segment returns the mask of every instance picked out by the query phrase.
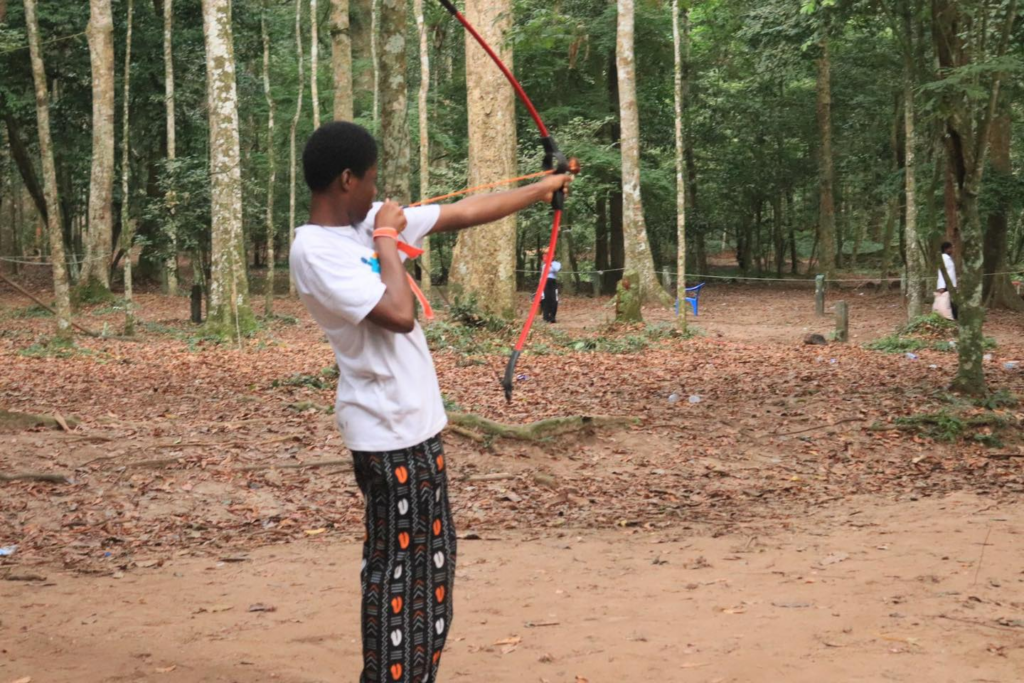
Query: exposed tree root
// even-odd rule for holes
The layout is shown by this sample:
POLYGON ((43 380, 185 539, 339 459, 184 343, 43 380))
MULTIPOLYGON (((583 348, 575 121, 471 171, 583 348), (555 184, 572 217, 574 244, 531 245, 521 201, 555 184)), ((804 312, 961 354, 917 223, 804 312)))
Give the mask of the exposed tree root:
POLYGON ((72 418, 57 417, 48 415, 21 413, 0 410, 0 430, 20 430, 44 427, 63 430, 66 426, 72 428, 77 426, 79 422, 72 418), (60 423, 63 419, 64 424, 60 423))
POLYGON ((496 422, 475 414, 454 412, 448 412, 450 425, 456 427, 486 436, 527 441, 538 441, 563 434, 582 431, 599 427, 633 426, 640 423, 639 418, 619 416, 577 416, 550 418, 525 425, 508 425, 496 422))
POLYGON ((46 482, 60 484, 67 484, 71 482, 66 475, 60 474, 29 472, 22 472, 8 474, 0 473, 0 482, 23 481, 27 481, 46 482))

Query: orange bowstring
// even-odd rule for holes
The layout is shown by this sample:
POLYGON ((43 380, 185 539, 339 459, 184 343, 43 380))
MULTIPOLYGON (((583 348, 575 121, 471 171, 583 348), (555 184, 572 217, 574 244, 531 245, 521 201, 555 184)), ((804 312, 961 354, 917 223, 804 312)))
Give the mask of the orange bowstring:
POLYGON ((486 184, 473 187, 467 188, 450 193, 425 199, 409 205, 410 208, 429 204, 449 198, 462 195, 503 185, 553 174, 556 170, 551 169, 508 179, 501 180, 486 184))

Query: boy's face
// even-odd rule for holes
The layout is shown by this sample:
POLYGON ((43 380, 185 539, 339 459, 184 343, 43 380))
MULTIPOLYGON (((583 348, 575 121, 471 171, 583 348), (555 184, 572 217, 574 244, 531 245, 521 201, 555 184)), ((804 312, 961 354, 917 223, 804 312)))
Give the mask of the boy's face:
POLYGON ((361 179, 349 171, 345 172, 341 179, 343 192, 349 197, 348 205, 349 217, 353 224, 363 221, 369 212, 377 193, 376 183, 378 170, 376 164, 366 171, 361 179))

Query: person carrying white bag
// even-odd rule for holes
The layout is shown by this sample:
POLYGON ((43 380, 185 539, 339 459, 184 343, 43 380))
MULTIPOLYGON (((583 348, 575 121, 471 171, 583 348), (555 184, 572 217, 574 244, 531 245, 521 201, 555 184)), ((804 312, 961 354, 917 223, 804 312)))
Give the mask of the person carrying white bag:
MULTIPOLYGON (((942 267, 938 272, 937 285, 932 310, 950 320, 956 320, 958 312, 955 304, 952 300, 951 293, 947 284, 942 267)), ((953 246, 950 242, 945 242, 941 245, 942 261, 949 278, 949 285, 955 288, 957 284, 955 264, 951 254, 953 246)))

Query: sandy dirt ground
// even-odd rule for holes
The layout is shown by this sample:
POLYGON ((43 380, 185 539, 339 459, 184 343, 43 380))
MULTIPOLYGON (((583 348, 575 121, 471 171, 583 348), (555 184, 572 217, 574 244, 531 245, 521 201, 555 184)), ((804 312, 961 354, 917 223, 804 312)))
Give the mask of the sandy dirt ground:
MULTIPOLYGON (((1018 504, 996 506, 974 495, 957 495, 899 506, 869 498, 853 499, 765 535, 696 536, 682 530, 577 532, 540 537, 501 533, 460 542, 455 625, 442 665, 445 680, 504 682, 649 681, 929 681, 955 683, 1020 681, 1024 662, 1024 507, 1018 504)), ((0 680, 61 683, 150 681, 172 683, 255 682, 312 683, 356 679, 359 668, 356 580, 359 544, 341 539, 317 539, 228 558, 177 559, 118 578, 79 576, 51 570, 45 583, 0 583, 2 614, 0 680)))
MULTIPOLYGON (((524 683, 907 681, 1011 683, 1024 679, 1024 442, 1019 429, 982 427, 949 442, 896 424, 899 417, 948 410, 1020 425, 1024 410, 1006 398, 1024 395, 1024 342, 1024 318, 1000 312, 991 313, 985 331, 998 341, 985 375, 1002 400, 987 407, 947 395, 956 355, 926 349, 913 359, 863 348, 903 322, 898 296, 866 288, 829 293, 851 303, 851 344, 804 347, 804 334, 830 332, 832 316, 817 318, 809 288, 710 285, 701 296, 700 339, 650 338, 640 352, 566 351, 565 338, 624 342, 644 332, 607 330, 608 302, 566 297, 554 328, 538 324, 533 343, 552 348, 523 355, 515 402, 506 406, 496 381, 505 363, 500 353, 468 346, 434 350, 442 391, 459 408, 512 424, 577 413, 635 415, 639 422, 628 428, 586 430, 547 442, 479 441, 446 433, 455 515, 461 534, 453 626, 440 680, 524 683)), ((232 683, 356 681, 359 669, 358 568, 361 499, 327 406, 332 402, 333 382, 321 374, 332 358, 322 336, 295 302, 277 301, 279 315, 241 350, 199 339, 187 322, 188 301, 142 293, 139 341, 77 339, 81 349, 66 358, 25 353, 52 329, 52 319, 18 315, 27 302, 0 295, 0 409, 64 415, 81 421, 74 429, 14 429, 0 434, 0 474, 25 471, 56 476, 59 481, 0 481, 0 546, 19 546, 0 562, 0 683, 232 683)), ((77 318, 94 329, 117 328, 122 314, 112 307, 94 307, 77 318)), ((669 312, 650 307, 648 321, 669 323, 669 312)))

